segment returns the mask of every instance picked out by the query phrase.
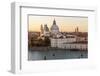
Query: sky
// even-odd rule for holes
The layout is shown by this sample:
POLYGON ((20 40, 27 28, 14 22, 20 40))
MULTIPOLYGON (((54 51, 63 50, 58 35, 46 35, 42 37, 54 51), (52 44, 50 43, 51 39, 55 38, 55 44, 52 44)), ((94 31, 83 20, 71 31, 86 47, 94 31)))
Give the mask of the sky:
POLYGON ((41 24, 43 24, 41 25, 47 24, 48 28, 50 29, 53 23, 54 18, 56 21, 57 26, 58 24, 59 30, 59 31, 64 32, 74 32, 76 27, 78 27, 80 32, 88 32, 88 18, 84 17, 64 17, 58 16, 60 17, 54 16, 41 16, 29 15, 29 16, 28 20, 29 19, 28 23, 28 27, 29 27, 28 31, 40 32, 41 24))

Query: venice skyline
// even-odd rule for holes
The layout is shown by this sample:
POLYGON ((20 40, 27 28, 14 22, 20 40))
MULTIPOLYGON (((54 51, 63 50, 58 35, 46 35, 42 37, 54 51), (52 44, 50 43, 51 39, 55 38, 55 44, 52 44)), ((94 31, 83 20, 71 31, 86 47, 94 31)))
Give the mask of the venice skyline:
POLYGON ((62 17, 48 16, 29 16, 29 22, 28 26, 29 24, 28 28, 29 27, 28 31, 31 32, 29 31, 36 32, 40 32, 41 23, 42 25, 47 24, 48 28, 50 29, 52 25, 54 19, 55 19, 61 33, 62 32, 74 32, 76 27, 77 27, 81 30, 78 31, 83 32, 88 32, 88 18, 84 17, 62 17))

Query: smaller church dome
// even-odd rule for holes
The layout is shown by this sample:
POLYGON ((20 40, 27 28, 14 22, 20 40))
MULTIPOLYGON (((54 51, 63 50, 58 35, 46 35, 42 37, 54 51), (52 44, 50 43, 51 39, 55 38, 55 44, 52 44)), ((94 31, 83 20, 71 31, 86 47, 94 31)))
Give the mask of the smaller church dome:
POLYGON ((46 23, 44 26, 44 31, 48 32, 49 30, 48 26, 47 25, 46 23))

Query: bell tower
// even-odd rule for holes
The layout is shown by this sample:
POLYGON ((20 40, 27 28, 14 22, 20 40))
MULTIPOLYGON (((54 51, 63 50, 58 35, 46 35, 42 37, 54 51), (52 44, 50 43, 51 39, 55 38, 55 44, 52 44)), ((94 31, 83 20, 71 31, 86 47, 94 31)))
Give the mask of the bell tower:
POLYGON ((42 35, 44 32, 43 25, 41 23, 41 29, 40 27, 41 33, 42 35))

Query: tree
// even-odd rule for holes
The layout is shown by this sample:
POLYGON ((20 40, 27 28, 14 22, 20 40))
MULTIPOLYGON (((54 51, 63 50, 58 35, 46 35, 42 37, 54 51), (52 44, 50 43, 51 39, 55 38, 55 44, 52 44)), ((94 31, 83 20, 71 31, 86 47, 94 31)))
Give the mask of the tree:
POLYGON ((45 45, 46 46, 50 46, 50 41, 49 37, 45 37, 44 41, 45 45))

